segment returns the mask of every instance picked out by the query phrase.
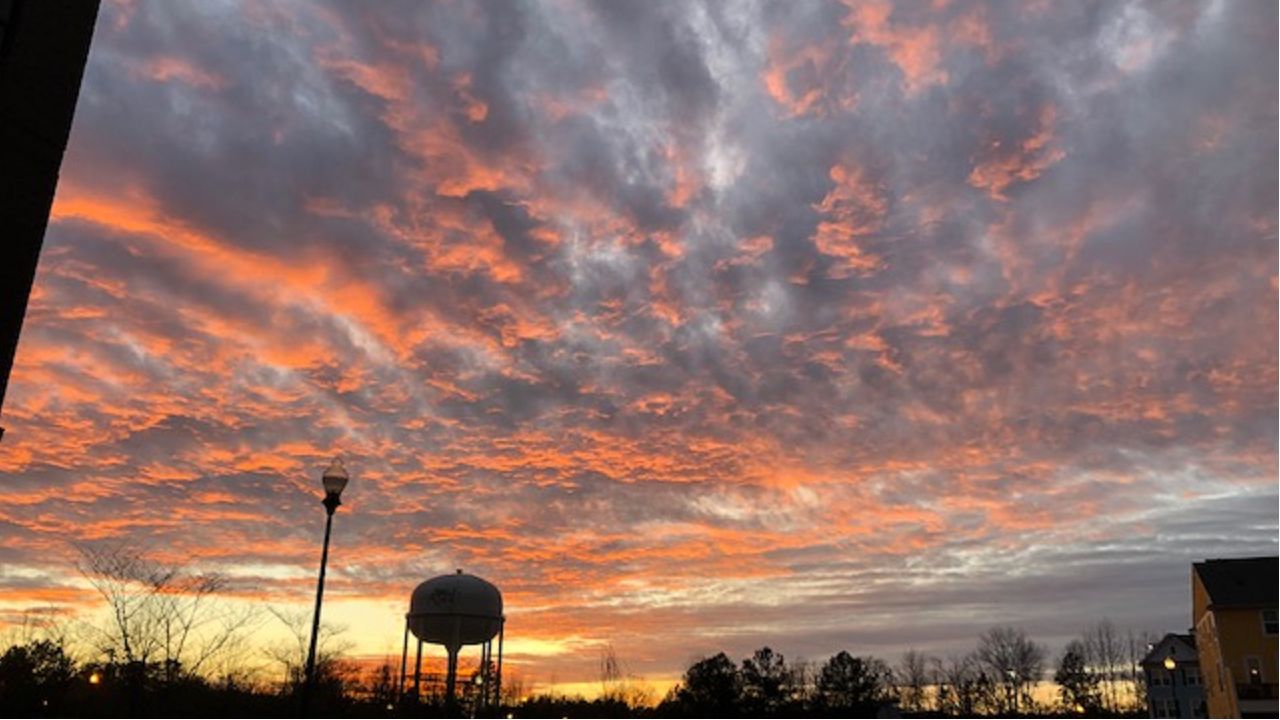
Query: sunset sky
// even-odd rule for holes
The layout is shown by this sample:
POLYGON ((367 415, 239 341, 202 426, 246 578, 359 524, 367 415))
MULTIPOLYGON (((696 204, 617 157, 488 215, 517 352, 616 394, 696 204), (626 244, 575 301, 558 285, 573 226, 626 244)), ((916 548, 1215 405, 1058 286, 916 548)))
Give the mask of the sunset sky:
POLYGON ((96 598, 75 572, 73 542, 128 544, 233 577, 236 596, 302 608, 312 601, 323 523, 318 476, 341 453, 353 478, 335 521, 324 616, 347 627, 356 655, 398 654, 408 593, 420 580, 461 567, 499 585, 507 601, 509 657, 532 682, 592 681, 605 644, 637 675, 670 679, 699 655, 771 645, 791 658, 821 659, 841 649, 893 659, 907 648, 960 653, 993 623, 1017 624, 1053 649, 1099 618, 1155 633, 1187 630, 1192 560, 1277 552, 1277 11, 1274 2, 658 2, 258 3, 103 1, 4 413, 0 460, 0 627, 38 606, 91 614, 96 598))

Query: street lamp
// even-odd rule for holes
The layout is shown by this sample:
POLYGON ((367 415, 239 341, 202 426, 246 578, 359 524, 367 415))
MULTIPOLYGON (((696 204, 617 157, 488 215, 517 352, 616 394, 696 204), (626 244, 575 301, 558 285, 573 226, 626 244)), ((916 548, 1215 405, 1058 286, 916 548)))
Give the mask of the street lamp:
POLYGON ((1018 672, 1013 668, 1006 668, 1006 675, 1009 681, 1007 685, 1008 695, 1008 701, 1012 712, 1016 713, 1018 708, 1018 672))
MULTIPOLYGON (((1163 666, 1169 671, 1170 675, 1168 682, 1171 686, 1176 684, 1176 678, 1172 675, 1177 666, 1177 662, 1172 647, 1163 661, 1163 666)), ((1174 717, 1181 717, 1180 704, 1178 700, 1176 690, 1173 697, 1174 711, 1174 717)))
POLYGON ((315 660, 330 536, 333 516, 337 508, 341 505, 340 496, 349 481, 349 477, 340 459, 336 457, 322 475, 322 482, 325 493, 322 503, 327 512, 322 554, 319 573, 314 617, 305 672, 302 706, 304 716, 308 714, 311 694, 315 678, 315 660))

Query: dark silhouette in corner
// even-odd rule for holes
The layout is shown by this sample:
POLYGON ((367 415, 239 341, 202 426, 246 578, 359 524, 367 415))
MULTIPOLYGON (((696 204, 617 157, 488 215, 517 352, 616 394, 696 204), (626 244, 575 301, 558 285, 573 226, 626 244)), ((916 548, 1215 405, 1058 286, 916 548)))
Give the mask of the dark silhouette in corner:
POLYGON ((98 0, 78 0, 74 2, 49 2, 45 0, 0 0, 0 158, 0 304, 0 407, 1 411, 55 191, 99 6, 98 0))

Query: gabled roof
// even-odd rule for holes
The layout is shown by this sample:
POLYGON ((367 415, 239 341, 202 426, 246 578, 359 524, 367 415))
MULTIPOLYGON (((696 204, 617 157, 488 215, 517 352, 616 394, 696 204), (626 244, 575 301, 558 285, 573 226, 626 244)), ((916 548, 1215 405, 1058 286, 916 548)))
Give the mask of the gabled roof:
POLYGON ((1172 655, 1176 661, 1183 664, 1198 663, 1198 657, 1195 644, 1194 636, 1189 634, 1168 633, 1158 642, 1153 645, 1141 662, 1142 665, 1161 665, 1165 658, 1172 655))
POLYGON ((1277 581, 1280 570, 1279 557, 1263 557, 1223 559, 1212 559, 1193 564, 1193 571, 1197 574, 1209 597, 1210 605, 1217 608, 1236 607, 1276 606, 1278 596, 1277 581))

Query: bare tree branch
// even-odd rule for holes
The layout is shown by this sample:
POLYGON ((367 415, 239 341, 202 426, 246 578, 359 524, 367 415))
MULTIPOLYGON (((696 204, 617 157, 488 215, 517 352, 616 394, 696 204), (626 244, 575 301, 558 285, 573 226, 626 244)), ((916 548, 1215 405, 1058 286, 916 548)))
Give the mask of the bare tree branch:
POLYGON ((200 573, 156 562, 135 547, 121 544, 112 546, 76 545, 81 557, 76 567, 107 604, 110 620, 106 628, 96 628, 104 654, 146 667, 160 665, 168 682, 184 674, 197 674, 208 661, 236 645, 235 640, 255 624, 259 615, 255 607, 233 608, 219 598, 227 585, 226 577, 215 573, 200 573))

